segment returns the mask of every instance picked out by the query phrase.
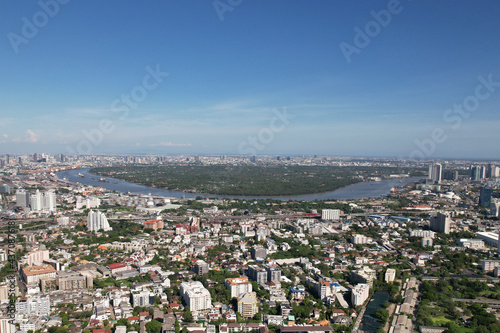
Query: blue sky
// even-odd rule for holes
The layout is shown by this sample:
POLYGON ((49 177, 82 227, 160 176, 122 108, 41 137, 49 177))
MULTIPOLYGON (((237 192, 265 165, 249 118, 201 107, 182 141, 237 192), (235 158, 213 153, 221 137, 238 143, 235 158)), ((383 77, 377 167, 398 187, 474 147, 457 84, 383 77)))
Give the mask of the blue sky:
POLYGON ((481 158, 500 159, 500 40, 499 1, 323 1, 260 0, 174 1, 102 1, 48 0, 34 1, 0 0, 0 153, 68 152, 93 153, 301 154, 368 156, 481 158), (122 98, 133 93, 135 97, 125 113, 122 98), (467 102, 468 112, 446 111, 467 102), (154 70, 161 72, 159 80, 147 76, 154 70), (357 51, 345 57, 345 44, 357 51), (289 116, 284 122, 276 117, 285 111, 289 116), (380 13, 383 25, 376 21, 373 13, 380 13), (362 45, 356 31, 366 35, 362 45))

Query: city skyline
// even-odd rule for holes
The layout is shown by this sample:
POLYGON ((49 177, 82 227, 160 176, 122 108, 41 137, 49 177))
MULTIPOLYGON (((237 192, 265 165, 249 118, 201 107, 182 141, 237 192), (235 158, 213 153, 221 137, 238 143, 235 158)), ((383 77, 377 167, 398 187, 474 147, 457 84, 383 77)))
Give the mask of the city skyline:
POLYGON ((302 2, 230 2, 184 3, 152 1, 146 5, 127 1, 102 3, 43 0, 29 4, 10 1, 0 3, 1 58, 0 73, 0 154, 30 153, 97 154, 198 154, 376 156, 425 159, 445 158, 498 160, 500 88, 500 46, 495 34, 499 27, 496 17, 500 4, 492 1, 465 2, 441 2, 381 1, 356 3, 302 2))

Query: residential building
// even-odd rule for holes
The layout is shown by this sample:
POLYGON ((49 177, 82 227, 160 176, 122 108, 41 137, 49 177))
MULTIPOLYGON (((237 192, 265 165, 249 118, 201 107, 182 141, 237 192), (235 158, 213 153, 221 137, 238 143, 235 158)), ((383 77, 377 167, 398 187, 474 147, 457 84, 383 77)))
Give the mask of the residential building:
POLYGON ((482 260, 481 263, 481 268, 485 271, 493 271, 496 267, 500 267, 500 260, 482 260))
POLYGON ((260 285, 264 285, 267 281, 267 273, 265 269, 256 265, 250 265, 249 264, 247 273, 250 279, 257 282, 260 285))
POLYGON ((340 218, 340 210, 338 209, 323 209, 321 212, 321 219, 326 220, 339 220, 340 218))
POLYGON ((0 318, 0 333, 16 333, 16 329, 15 325, 11 319, 7 317, 3 316, 1 317, 0 318))
POLYGON ((448 234, 450 233, 451 221, 449 214, 437 213, 437 216, 433 217, 431 217, 430 224, 430 229, 437 232, 448 234))
POLYGON ((352 295, 351 299, 353 306, 358 306, 363 304, 367 299, 369 295, 369 285, 367 284, 357 284, 352 290, 352 295))
POLYGON ((49 259, 49 250, 46 250, 36 249, 34 250, 29 252, 21 258, 19 259, 18 264, 20 266, 26 264, 29 266, 35 265, 33 264, 37 263, 41 263, 49 259))
POLYGON ((197 275, 202 276, 203 274, 207 274, 209 271, 209 266, 206 262, 202 260, 198 260, 195 264, 194 267, 194 271, 197 275))
POLYGON ((225 287, 231 291, 231 298, 238 297, 240 297, 242 294, 252 292, 252 285, 250 281, 249 281, 247 277, 241 276, 243 277, 235 278, 229 278, 225 280, 225 287))
POLYGON ((50 316, 50 296, 46 295, 42 296, 38 295, 37 296, 21 297, 16 303, 16 309, 17 313, 26 315, 43 316, 50 316))
POLYGON ((358 234, 353 234, 351 241, 354 244, 366 244, 370 242, 371 240, 372 239, 364 235, 358 234))
POLYGON ((385 274, 385 279, 386 283, 389 283, 394 282, 396 274, 396 270, 394 269, 388 268, 385 274))
POLYGON ((23 188, 19 188, 16 192, 16 206, 26 208, 30 206, 30 194, 23 188))
POLYGON ((429 166, 429 174, 428 179, 429 179, 436 183, 440 183, 442 179, 442 165, 438 163, 429 166))
POLYGON ((262 246, 256 246, 252 248, 251 253, 253 259, 256 260, 263 260, 266 258, 267 254, 267 250, 262 246))
POLYGON ((27 267, 23 268, 21 272, 21 275, 26 284, 33 284, 35 283, 38 284, 41 278, 56 278, 56 270, 52 266, 47 264, 43 264, 43 265, 27 267))
POLYGON ((112 230, 106 217, 103 213, 99 211, 95 211, 91 210, 88 215, 87 220, 87 227, 89 231, 94 231, 96 232, 102 229, 104 231, 108 231, 112 230))
POLYGON ((155 231, 159 229, 163 229, 164 227, 164 221, 162 220, 150 220, 144 222, 144 226, 145 230, 147 228, 152 229, 155 231))
POLYGON ((131 302, 133 307, 139 306, 142 307, 147 307, 153 305, 155 301, 155 298, 153 293, 149 291, 144 290, 142 291, 135 291, 131 293, 131 302))
POLYGON ((251 318, 253 318, 259 311, 258 305, 259 303, 257 296, 255 292, 248 292, 250 293, 245 293, 238 298, 238 311, 244 319, 251 318))
POLYGON ((189 282, 185 282, 181 283, 180 288, 180 292, 183 299, 187 306, 189 306, 192 311, 196 311, 208 309, 212 307, 211 300, 211 296, 208 290, 204 287, 202 283, 198 281, 193 281, 189 282))
POLYGON ((265 265, 263 266, 267 273, 267 280, 268 282, 275 281, 281 281, 281 270, 275 265, 265 265))
POLYGON ((457 244, 461 246, 466 248, 477 249, 481 249, 485 247, 485 244, 483 240, 479 239, 459 239, 458 241, 457 239, 457 244))
POLYGON ((30 207, 32 211, 51 211, 49 212, 55 211, 56 207, 56 196, 53 190, 50 190, 43 193, 36 189, 36 192, 30 196, 30 207))

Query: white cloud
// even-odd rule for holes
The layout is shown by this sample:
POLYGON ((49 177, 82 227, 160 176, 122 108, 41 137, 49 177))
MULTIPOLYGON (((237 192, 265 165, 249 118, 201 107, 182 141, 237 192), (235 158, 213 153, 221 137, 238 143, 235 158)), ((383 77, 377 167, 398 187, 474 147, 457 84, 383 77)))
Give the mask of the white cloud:
POLYGON ((25 142, 33 143, 37 143, 39 139, 38 140, 38 136, 31 130, 29 128, 26 132, 26 133, 28 136, 29 137, 25 138, 25 142))

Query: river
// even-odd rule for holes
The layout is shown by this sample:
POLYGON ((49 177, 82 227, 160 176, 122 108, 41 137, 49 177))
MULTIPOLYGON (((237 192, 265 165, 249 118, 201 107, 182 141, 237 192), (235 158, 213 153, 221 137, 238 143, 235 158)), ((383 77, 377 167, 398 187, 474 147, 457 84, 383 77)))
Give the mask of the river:
POLYGON ((89 169, 76 169, 57 172, 57 176, 61 179, 65 178, 71 182, 91 186, 99 186, 111 191, 118 191, 123 193, 148 194, 170 198, 194 198, 198 196, 240 199, 261 199, 270 198, 280 200, 303 200, 308 201, 333 199, 342 200, 380 197, 389 194, 391 189, 398 186, 403 186, 412 182, 418 181, 421 177, 386 179, 380 181, 362 182, 351 185, 332 191, 324 193, 289 196, 268 196, 264 197, 246 196, 214 195, 173 191, 165 189, 153 188, 112 178, 94 175, 89 173, 89 169), (105 182, 98 181, 101 178, 105 178, 105 182), (79 177, 79 173, 83 174, 86 177, 79 177))

